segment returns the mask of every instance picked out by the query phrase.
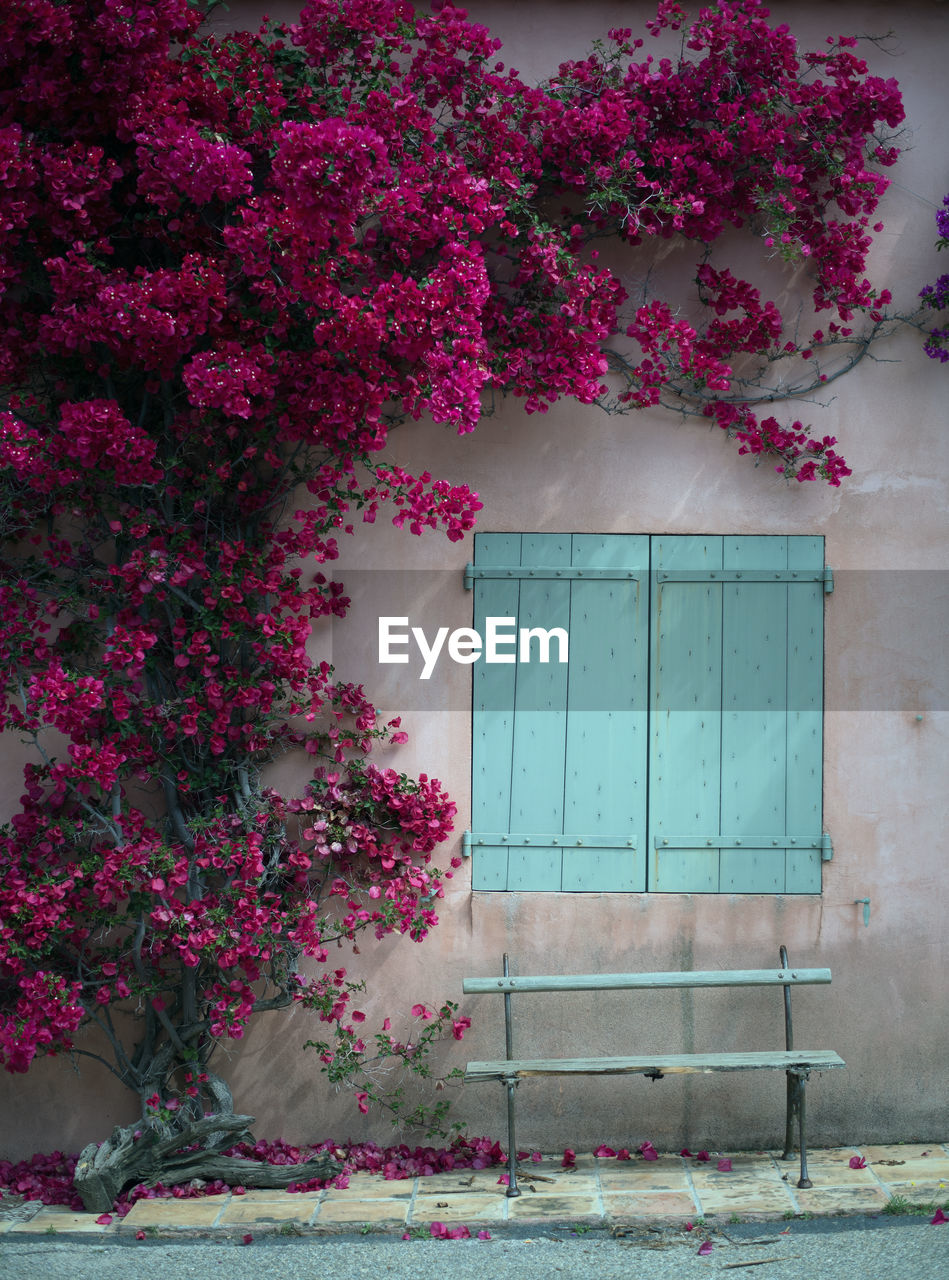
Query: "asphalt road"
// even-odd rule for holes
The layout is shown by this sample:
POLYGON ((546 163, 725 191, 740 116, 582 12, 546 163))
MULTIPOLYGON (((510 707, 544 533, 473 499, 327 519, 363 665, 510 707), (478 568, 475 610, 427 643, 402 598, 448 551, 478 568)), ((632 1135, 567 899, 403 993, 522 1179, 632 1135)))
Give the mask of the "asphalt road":
POLYGON ((704 1257, 696 1251, 702 1241, 679 1230, 640 1228, 618 1237, 597 1230, 575 1235, 569 1228, 547 1228, 532 1237, 497 1234, 491 1241, 402 1240, 393 1236, 319 1237, 262 1237, 245 1246, 237 1239, 228 1242, 151 1240, 107 1243, 39 1237, 0 1240, 0 1280, 319 1280, 434 1280, 556 1280, 558 1276, 589 1277, 601 1280, 689 1280, 710 1276, 754 1280, 949 1280, 949 1224, 931 1226, 926 1219, 848 1218, 790 1223, 761 1223, 719 1228, 712 1235, 713 1251, 704 1257))

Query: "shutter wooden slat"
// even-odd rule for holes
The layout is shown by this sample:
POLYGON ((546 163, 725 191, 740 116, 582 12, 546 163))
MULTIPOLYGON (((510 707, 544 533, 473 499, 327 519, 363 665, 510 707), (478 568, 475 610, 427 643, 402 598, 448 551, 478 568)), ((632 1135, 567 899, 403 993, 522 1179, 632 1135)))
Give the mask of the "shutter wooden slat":
POLYGON ((573 891, 643 891, 645 887, 646 712, 648 592, 648 538, 628 535, 574 535, 571 564, 575 567, 638 569, 640 580, 573 580, 571 588, 570 646, 564 818, 564 832, 577 835, 626 832, 636 837, 636 850, 590 851, 571 850, 564 855, 563 889, 573 891))
MULTIPOLYGON (((550 662, 540 663, 535 639, 531 662, 516 662, 510 828, 512 832, 563 831, 563 799, 566 739, 567 666, 559 662, 556 642, 551 644, 550 662)), ((521 579, 516 628, 569 629, 570 587, 566 581, 521 579)), ((508 854, 508 888, 513 890, 558 891, 562 888, 562 850, 551 848, 545 851, 534 849, 511 849, 508 854)), ((526 535, 522 536, 521 565, 554 565, 569 563, 570 535, 526 535)))
MULTIPOLYGON (((482 661, 473 665, 472 824, 474 830, 503 831, 509 829, 510 817, 514 719, 515 665, 489 664, 482 661)), ((488 580, 478 584, 474 600, 474 626, 483 637, 486 616, 515 617, 518 604, 518 583, 488 580)), ((480 850, 473 863, 472 888, 480 890, 505 890, 508 886, 508 850, 495 847, 480 850)), ((489 534, 478 536, 475 545, 476 563, 520 563, 520 534, 489 534)))
MULTIPOLYGON (((652 596, 649 794, 648 890, 659 892, 718 892, 720 850, 703 848, 698 840, 694 849, 668 849, 661 844, 662 836, 703 836, 720 831, 722 583, 678 581, 654 584, 652 596)), ((652 570, 721 569, 723 552, 721 537, 664 536, 652 538, 652 570)))
MULTIPOLYGON (((783 840, 786 828, 787 720, 787 584, 730 582, 723 587, 723 678, 721 832, 735 837, 760 833, 783 840)), ((720 862, 720 891, 736 893, 785 892, 785 850, 769 844, 765 846, 723 850, 720 862)), ((725 538, 724 568, 738 570, 787 568, 787 539, 783 537, 725 538)))
MULTIPOLYGON (((823 717, 823 628, 824 592, 820 583, 803 583, 789 587, 788 670, 789 703, 788 724, 788 748, 787 830, 790 836, 812 835, 822 831, 823 717)), ((821 853, 815 850, 788 850, 786 865, 786 893, 821 893, 821 853)), ((824 564, 823 538, 789 537, 788 568, 810 570, 822 568, 824 564)))

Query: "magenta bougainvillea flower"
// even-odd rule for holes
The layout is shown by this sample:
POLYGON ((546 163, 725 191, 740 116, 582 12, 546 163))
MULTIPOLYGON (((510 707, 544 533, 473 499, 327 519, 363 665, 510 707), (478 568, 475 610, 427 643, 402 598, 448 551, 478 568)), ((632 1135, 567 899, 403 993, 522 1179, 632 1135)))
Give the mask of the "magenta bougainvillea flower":
MULTIPOLYGON (((470 1229, 464 1224, 451 1227, 439 1222, 433 1222, 430 1226, 430 1235, 437 1239, 468 1239, 471 1235, 470 1229)), ((489 1239, 490 1235, 483 1235, 479 1233, 478 1239, 489 1239)))

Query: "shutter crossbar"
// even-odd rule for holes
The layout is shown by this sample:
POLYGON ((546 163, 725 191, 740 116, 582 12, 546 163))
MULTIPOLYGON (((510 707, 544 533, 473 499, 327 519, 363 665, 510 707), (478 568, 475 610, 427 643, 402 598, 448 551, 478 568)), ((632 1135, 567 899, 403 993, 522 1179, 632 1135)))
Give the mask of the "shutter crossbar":
POLYGON ((812 570, 725 570, 656 570, 657 582, 690 582, 703 583, 707 582, 784 583, 826 583, 825 569, 821 568, 812 570))
POLYGON ((515 580, 519 579, 552 580, 599 580, 638 581, 645 571, 638 569, 573 567, 569 566, 494 566, 484 567, 467 564, 464 574, 464 588, 471 590, 475 580, 515 580))
POLYGON ((686 849, 707 848, 729 849, 736 848, 762 848, 767 847, 786 848, 825 849, 828 838, 824 836, 791 837, 755 836, 730 837, 717 835, 708 837, 699 835, 674 837, 654 836, 654 848, 686 849))
POLYGON ((632 850, 637 849, 637 837, 633 835, 600 835, 552 833, 481 833, 464 832, 463 851, 468 857, 473 847, 546 848, 544 847, 632 850))

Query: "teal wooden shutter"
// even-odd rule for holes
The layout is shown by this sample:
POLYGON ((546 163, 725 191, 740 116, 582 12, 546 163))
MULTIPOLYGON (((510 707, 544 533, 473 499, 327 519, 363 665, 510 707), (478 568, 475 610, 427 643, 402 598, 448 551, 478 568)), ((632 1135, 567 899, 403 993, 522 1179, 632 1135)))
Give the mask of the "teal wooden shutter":
POLYGON ((661 537, 652 538, 653 567, 649 790, 649 889, 658 892, 817 893, 821 888, 822 826, 822 761, 823 539, 807 537, 661 537))
POLYGON ((516 629, 563 627, 569 634, 569 664, 531 660, 504 664, 479 661, 473 667, 473 725, 472 824, 473 888, 483 890, 581 891, 643 891, 645 887, 647 704, 648 538, 635 535, 477 534, 471 584, 474 590, 474 627, 484 636, 488 617, 514 618, 516 629))

